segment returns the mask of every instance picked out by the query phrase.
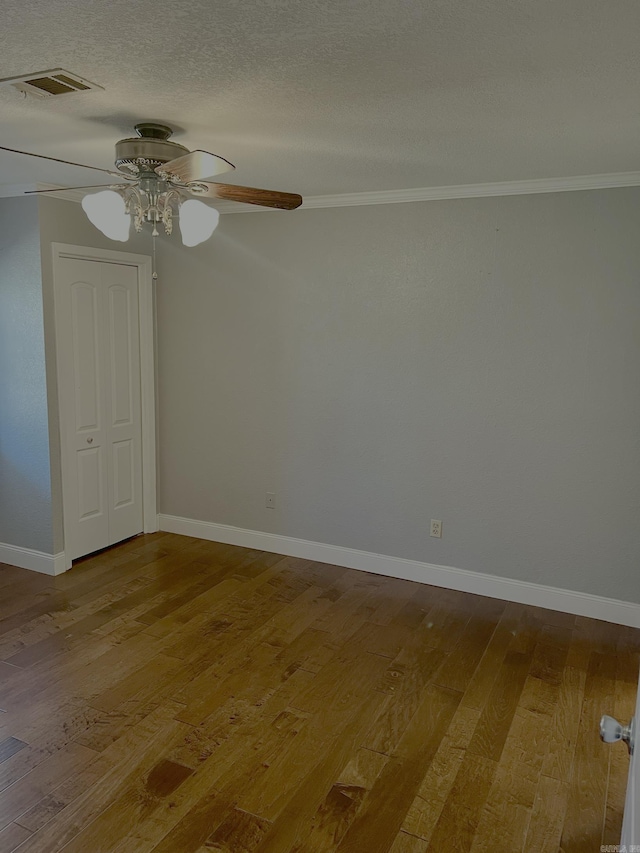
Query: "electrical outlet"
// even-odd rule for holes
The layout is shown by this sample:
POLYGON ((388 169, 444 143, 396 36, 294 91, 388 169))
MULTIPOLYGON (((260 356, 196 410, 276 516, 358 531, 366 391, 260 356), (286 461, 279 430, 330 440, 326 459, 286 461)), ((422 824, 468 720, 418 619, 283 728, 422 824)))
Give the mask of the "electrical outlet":
POLYGON ((272 492, 266 492, 266 499, 265 504, 266 508, 271 509, 276 509, 276 494, 272 492))
POLYGON ((437 520, 431 519, 430 526, 430 536, 437 538, 442 538, 442 520, 437 520))

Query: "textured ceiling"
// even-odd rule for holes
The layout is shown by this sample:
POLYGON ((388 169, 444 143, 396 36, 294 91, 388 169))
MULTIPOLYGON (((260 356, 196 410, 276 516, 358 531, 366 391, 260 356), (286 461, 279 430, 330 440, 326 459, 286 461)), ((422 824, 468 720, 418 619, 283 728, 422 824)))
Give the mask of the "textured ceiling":
MULTIPOLYGON (((110 168, 115 140, 131 134, 133 123, 147 118, 176 126, 175 141, 221 154, 238 165, 228 181, 314 195, 632 171, 640 169, 640 4, 635 0, 394 0, 267 0, 192 0, 188 3, 163 0, 44 0, 4 0, 0 79, 61 66, 101 85, 105 91, 46 100, 24 99, 12 90, 0 89, 0 144, 110 168)), ((37 181, 53 183, 92 183, 99 174, 1 153, 0 185, 37 181)))

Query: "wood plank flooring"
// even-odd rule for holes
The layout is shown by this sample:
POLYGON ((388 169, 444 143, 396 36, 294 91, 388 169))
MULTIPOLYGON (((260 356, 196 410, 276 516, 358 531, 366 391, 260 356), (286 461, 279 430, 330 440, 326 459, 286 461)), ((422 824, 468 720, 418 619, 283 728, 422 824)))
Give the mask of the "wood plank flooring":
POLYGON ((5 853, 360 853, 514 853, 590 853, 619 841, 628 764, 625 747, 601 745, 596 724, 604 712, 628 721, 634 711, 638 674, 640 631, 337 567, 168 534, 138 537, 78 563, 66 575, 51 578, 0 564, 0 852, 5 853))

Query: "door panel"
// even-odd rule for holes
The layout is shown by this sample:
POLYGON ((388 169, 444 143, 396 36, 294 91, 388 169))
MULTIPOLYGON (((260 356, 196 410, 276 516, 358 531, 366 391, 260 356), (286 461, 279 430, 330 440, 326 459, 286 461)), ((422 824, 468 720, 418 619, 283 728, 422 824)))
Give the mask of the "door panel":
POLYGON ((78 518, 80 522, 90 518, 104 515, 105 509, 103 498, 103 484, 104 478, 102 472, 102 448, 92 448, 79 450, 76 455, 76 460, 78 476, 78 518))
MULTIPOLYGON (((77 430, 98 428, 101 410, 99 395, 100 384, 99 375, 99 350, 98 307, 99 290, 97 284, 80 280, 72 283, 70 296, 71 300, 75 391, 75 421, 77 430)), ((96 272, 89 270, 89 275, 96 272)))
POLYGON ((113 506, 117 509, 133 504, 135 497, 135 466, 132 442, 129 440, 113 443, 113 469, 114 483, 113 506))
POLYGON ((63 445, 63 482, 65 519, 73 531, 72 542, 68 543, 71 559, 109 545, 109 525, 105 470, 106 429, 104 421, 105 397, 101 379, 103 372, 101 316, 101 274, 99 266, 88 261, 72 261, 64 259, 61 264, 62 286, 56 289, 56 320, 58 344, 58 357, 61 367, 59 394, 60 405, 64 412, 66 428, 60 438, 63 445))
POLYGON ((636 700, 636 705, 634 721, 634 740, 630 762, 627 787, 620 850, 625 849, 629 853, 633 850, 640 850, 640 805, 638 799, 640 792, 640 738, 637 733, 640 725, 640 684, 636 700))
POLYGON ((132 420, 132 380, 131 371, 133 366, 131 356, 131 318, 130 291, 120 285, 114 285, 109 288, 109 312, 110 322, 109 326, 110 334, 109 339, 111 358, 111 390, 113 426, 131 424, 132 420))
POLYGON ((66 434, 62 437, 66 451, 63 455, 63 485, 66 541, 65 548, 72 560, 143 531, 141 406, 140 395, 140 355, 137 268, 129 265, 61 257, 56 278, 56 311, 61 405, 66 434))
POLYGON ((111 544, 143 531, 141 425, 140 363, 137 268, 116 264, 103 264, 102 282, 105 289, 110 373, 107 395, 107 403, 110 414, 108 432, 111 460, 108 470, 109 517, 111 544))

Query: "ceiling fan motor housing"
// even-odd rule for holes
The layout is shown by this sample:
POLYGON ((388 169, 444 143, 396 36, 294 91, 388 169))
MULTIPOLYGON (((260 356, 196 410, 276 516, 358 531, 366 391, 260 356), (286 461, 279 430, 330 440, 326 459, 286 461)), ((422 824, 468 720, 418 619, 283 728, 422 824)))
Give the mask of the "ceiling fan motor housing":
POLYGON ((136 125, 135 129, 139 135, 138 138, 129 138, 118 141, 115 147, 115 164, 118 170, 128 174, 137 174, 151 172, 158 166, 189 153, 189 149, 177 143, 168 140, 173 131, 170 127, 149 122, 136 125))

